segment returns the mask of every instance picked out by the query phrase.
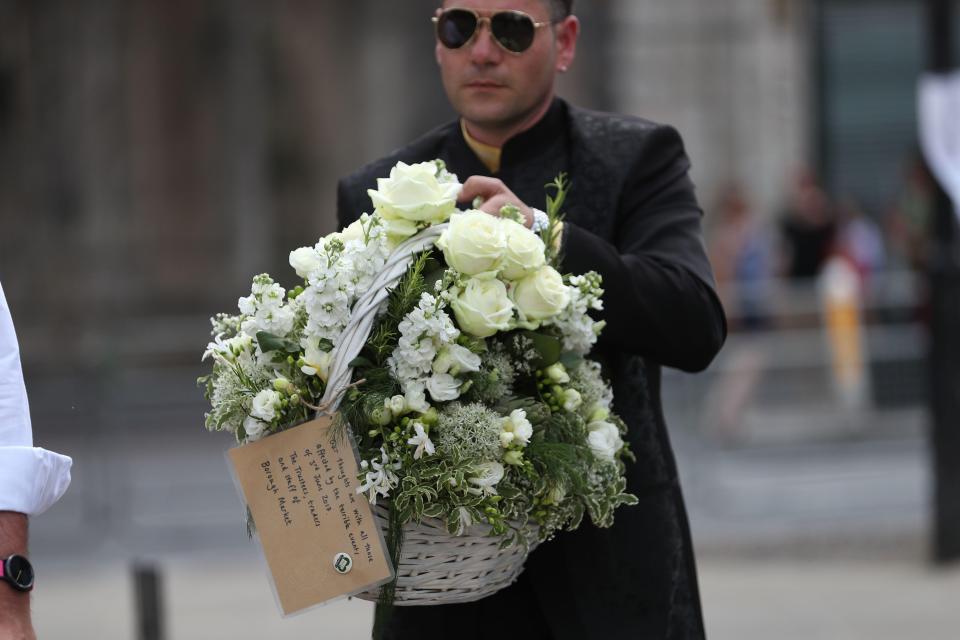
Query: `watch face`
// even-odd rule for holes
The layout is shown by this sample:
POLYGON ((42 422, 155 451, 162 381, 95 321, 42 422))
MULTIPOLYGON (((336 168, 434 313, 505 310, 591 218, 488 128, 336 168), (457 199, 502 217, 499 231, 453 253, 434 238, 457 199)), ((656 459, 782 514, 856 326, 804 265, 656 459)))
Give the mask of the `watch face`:
POLYGON ((31 564, 25 557, 18 555, 12 555, 6 559, 5 568, 5 576, 11 580, 19 589, 26 590, 32 588, 34 580, 34 572, 31 564))

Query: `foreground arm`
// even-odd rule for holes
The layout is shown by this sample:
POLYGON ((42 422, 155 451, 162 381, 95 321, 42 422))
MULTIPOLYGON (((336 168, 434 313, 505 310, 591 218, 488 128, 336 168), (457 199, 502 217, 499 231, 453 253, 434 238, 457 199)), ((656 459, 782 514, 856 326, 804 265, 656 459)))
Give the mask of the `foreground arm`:
MULTIPOLYGON (((0 585, 0 640, 33 640, 35 636, 31 622, 29 593, 18 592, 4 583, 0 585)), ((19 513, 0 510, 0 559, 13 554, 27 555, 27 517, 19 513)))

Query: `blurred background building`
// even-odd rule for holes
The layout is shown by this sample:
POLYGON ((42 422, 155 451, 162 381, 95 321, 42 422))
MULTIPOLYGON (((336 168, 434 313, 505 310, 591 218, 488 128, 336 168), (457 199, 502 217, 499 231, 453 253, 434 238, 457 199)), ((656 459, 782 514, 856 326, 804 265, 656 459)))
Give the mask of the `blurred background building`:
MULTIPOLYGON (((130 591, 124 567, 138 557, 168 568, 172 637, 220 637, 202 625, 239 615, 233 637, 267 628, 241 613, 275 616, 270 603, 249 604, 238 559, 252 555, 222 454, 230 439, 203 432, 204 398, 195 384, 212 314, 232 308, 255 274, 266 270, 290 285, 289 251, 335 229, 335 179, 453 116, 436 74, 430 21, 436 1, 238 0, 0 0, 0 276, 17 324, 38 443, 75 457, 74 485, 62 503, 33 523, 34 551, 50 589, 37 595, 40 637, 128 637, 134 602, 121 595, 115 620, 92 635, 75 631, 87 607, 75 594, 95 565, 103 578, 86 598, 114 598, 130 591), (198 607, 215 590, 218 606, 198 607)), ((783 637, 782 620, 797 617, 799 637, 955 637, 960 617, 944 605, 958 575, 924 573, 932 517, 927 368, 929 301, 926 280, 935 189, 917 148, 916 83, 926 64, 930 38, 925 2, 905 0, 577 0, 583 31, 576 64, 563 80, 562 95, 583 106, 635 114, 677 126, 685 138, 706 219, 707 239, 731 322, 729 345, 706 374, 666 373, 665 396, 703 566, 705 613, 714 638, 783 637), (782 578, 811 589, 849 589, 851 619, 841 622, 798 604, 801 593, 770 594, 770 584, 782 578), (738 608, 732 596, 767 599, 769 620, 738 608), (886 617, 926 622, 930 633, 902 634, 886 617), (861 581, 891 586, 861 603, 861 581), (904 584, 917 594, 897 602, 904 584)))

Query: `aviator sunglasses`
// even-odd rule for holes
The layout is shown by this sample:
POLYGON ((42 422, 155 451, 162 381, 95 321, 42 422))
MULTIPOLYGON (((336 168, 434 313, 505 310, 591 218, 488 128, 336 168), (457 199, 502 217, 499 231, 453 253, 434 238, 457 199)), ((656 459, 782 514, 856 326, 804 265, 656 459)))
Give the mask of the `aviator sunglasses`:
POLYGON ((450 49, 459 49, 471 41, 483 23, 487 23, 496 42, 504 49, 512 53, 520 53, 526 50, 532 45, 537 29, 554 23, 552 22, 535 22, 532 17, 522 12, 513 10, 499 11, 488 17, 483 17, 473 10, 461 8, 450 8, 443 11, 432 19, 436 26, 437 37, 441 44, 450 49))

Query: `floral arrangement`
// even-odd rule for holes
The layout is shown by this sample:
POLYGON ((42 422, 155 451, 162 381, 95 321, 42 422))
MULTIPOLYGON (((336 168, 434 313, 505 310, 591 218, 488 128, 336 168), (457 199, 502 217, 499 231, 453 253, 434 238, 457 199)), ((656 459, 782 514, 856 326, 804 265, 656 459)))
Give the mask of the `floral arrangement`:
POLYGON ((547 197, 549 225, 539 234, 525 228, 515 207, 505 207, 499 218, 477 210, 456 210, 459 181, 439 161, 410 165, 400 163, 369 192, 374 210, 341 231, 290 253, 290 263, 301 282, 288 291, 266 274, 254 277, 250 295, 239 299, 239 314, 213 317, 213 337, 203 357, 212 359, 212 372, 200 379, 212 408, 205 418, 208 429, 231 432, 243 444, 312 419, 329 384, 332 367, 355 305, 404 241, 432 227, 443 228, 434 245, 412 255, 404 272, 381 306, 339 398, 339 424, 350 429, 362 458, 359 490, 373 503, 387 501, 392 526, 429 517, 441 519, 452 536, 483 522, 508 545, 543 541, 560 529, 575 529, 587 514, 598 527, 611 526, 616 507, 637 502, 626 490, 623 461, 631 455, 622 438, 627 427, 611 410, 612 393, 598 363, 586 358, 603 326, 587 313, 602 308, 601 278, 596 274, 560 275, 557 245, 566 181, 562 175, 551 185, 556 195, 547 197))

